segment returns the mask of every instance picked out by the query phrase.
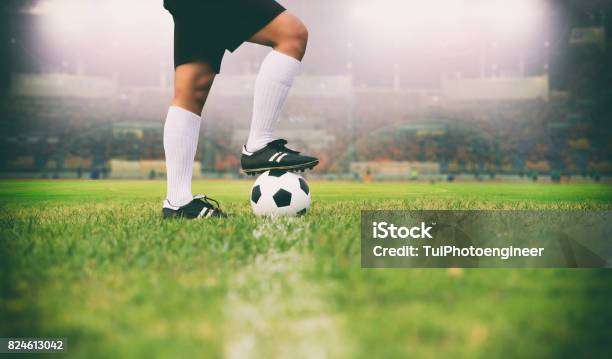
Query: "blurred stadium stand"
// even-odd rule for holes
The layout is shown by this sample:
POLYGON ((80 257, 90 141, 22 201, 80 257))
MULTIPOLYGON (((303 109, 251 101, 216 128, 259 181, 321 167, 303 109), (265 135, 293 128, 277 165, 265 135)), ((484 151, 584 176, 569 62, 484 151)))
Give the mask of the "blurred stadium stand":
MULTIPOLYGON (((486 84, 476 83, 471 87, 455 80, 451 87, 468 89, 458 97, 453 89, 442 88, 435 92, 403 91, 346 87, 346 79, 305 76, 291 97, 284 112, 279 136, 287 138, 298 147, 321 156, 320 172, 354 172, 364 176, 360 163, 376 162, 411 163, 438 163, 439 170, 419 173, 452 174, 548 174, 557 171, 565 175, 611 174, 610 156, 612 150, 607 132, 598 132, 590 119, 590 103, 576 103, 563 98, 549 100, 538 86, 540 80, 513 81, 488 79, 486 84), (509 89, 496 91, 494 100, 486 89, 492 86, 499 89, 507 85, 509 89), (534 98, 516 99, 515 94, 529 94, 534 98), (342 91, 328 83, 341 83, 342 91)), ((104 93, 81 92, 81 84, 90 80, 72 78, 62 84, 60 94, 45 81, 57 82, 58 77, 28 75, 28 81, 19 84, 4 107, 1 168, 4 173, 37 176, 67 176, 88 173, 95 169, 118 171, 118 161, 142 161, 163 160, 162 133, 163 118, 170 92, 166 89, 122 88, 107 84, 104 93)), ((205 172, 237 172, 240 147, 247 135, 250 118, 250 92, 246 84, 243 91, 215 92, 204 114, 205 124, 197 160, 205 172)), ((153 166, 147 171, 135 171, 127 177, 146 177, 163 175, 163 168, 153 166)), ((246 79, 220 76, 219 89, 226 83, 248 83, 246 79)), ((412 165, 406 165, 405 177, 413 177, 412 165)), ((389 171, 389 178, 399 177, 395 168, 389 171)))

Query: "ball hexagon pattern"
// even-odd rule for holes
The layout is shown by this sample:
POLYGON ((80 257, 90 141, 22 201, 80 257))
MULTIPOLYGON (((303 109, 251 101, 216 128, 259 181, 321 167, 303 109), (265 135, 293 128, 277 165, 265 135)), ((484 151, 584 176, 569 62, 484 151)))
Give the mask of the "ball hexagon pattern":
POLYGON ((267 216, 271 217, 282 216, 293 216, 304 215, 309 210, 311 197, 308 185, 305 179, 299 175, 294 173, 276 170, 265 172, 258 177, 251 190, 251 205, 254 213, 259 216, 267 216))

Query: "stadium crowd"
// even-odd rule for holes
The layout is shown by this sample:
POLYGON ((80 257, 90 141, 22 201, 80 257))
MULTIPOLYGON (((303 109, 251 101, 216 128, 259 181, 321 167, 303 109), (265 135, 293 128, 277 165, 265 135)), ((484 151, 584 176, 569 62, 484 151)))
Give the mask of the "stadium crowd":
MULTIPOLYGON (((467 103, 448 102, 442 99, 398 93, 366 94, 371 101, 362 101, 364 93, 356 92, 352 99, 295 98, 290 101, 285 112, 284 132, 298 134, 308 130, 329 134, 333 141, 323 142, 316 148, 309 149, 322 158, 320 172, 346 172, 351 161, 410 161, 439 163, 442 173, 501 174, 533 175, 538 174, 595 176, 612 173, 612 147, 604 131, 598 131, 596 119, 590 112, 590 105, 564 99, 467 103)), ((110 159, 141 160, 163 159, 161 116, 152 113, 133 116, 135 108, 148 107, 139 102, 132 104, 125 100, 16 97, 3 103, 0 169, 3 173, 25 172, 51 175, 62 172, 84 173, 96 169, 103 170, 110 159)), ((229 140, 234 132, 248 130, 248 99, 244 99, 244 106, 236 106, 236 99, 218 100, 211 108, 209 117, 214 118, 202 127, 203 135, 197 157, 204 171, 238 172, 238 145, 229 140)), ((305 140, 300 146, 309 146, 305 140)))

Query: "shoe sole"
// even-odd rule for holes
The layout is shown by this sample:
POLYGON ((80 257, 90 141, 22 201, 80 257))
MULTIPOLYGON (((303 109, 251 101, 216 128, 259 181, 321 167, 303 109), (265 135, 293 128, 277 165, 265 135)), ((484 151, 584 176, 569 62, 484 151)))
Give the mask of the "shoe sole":
POLYGON ((303 172, 307 169, 311 169, 315 167, 319 162, 318 160, 314 161, 303 164, 288 166, 278 166, 266 168, 250 169, 246 170, 242 169, 242 172, 250 176, 254 176, 261 173, 272 170, 285 170, 291 172, 298 171, 303 172))

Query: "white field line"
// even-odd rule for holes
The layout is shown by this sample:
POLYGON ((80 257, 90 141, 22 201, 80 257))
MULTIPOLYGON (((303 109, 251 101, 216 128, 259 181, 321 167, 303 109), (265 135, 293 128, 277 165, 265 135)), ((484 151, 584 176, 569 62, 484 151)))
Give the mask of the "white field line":
MULTIPOLYGON (((280 253, 273 251, 255 258, 254 262, 231 279, 226 310, 227 325, 226 330, 225 357, 229 359, 260 358, 333 358, 350 356, 342 348, 347 348, 339 320, 327 306, 322 297, 323 289, 320 284, 304 278, 302 271, 309 260, 295 249, 280 253)), ((289 240, 303 240, 308 231, 307 223, 299 219, 282 219, 277 221, 265 221, 254 230, 252 240, 258 240, 284 237, 289 240)))

